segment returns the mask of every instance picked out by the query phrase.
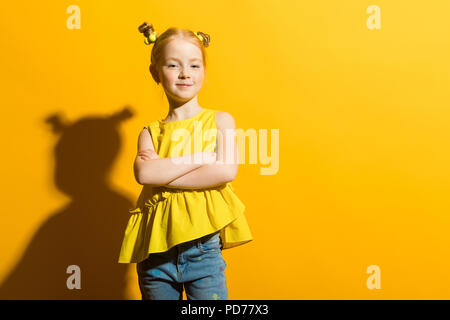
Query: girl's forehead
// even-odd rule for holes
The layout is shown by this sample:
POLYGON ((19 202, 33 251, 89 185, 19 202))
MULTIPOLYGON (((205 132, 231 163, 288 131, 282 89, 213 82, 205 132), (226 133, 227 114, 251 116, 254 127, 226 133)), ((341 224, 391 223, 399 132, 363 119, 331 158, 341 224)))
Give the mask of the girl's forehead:
POLYGON ((182 40, 178 38, 177 40, 173 40, 169 42, 166 46, 164 51, 164 55, 166 59, 172 58, 185 59, 192 59, 196 58, 201 59, 202 57, 202 53, 200 49, 195 45, 187 41, 182 40))

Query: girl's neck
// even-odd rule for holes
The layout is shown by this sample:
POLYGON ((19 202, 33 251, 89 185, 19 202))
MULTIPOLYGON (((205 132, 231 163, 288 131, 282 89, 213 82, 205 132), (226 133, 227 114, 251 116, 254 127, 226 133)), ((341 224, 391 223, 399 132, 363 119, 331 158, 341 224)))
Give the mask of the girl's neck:
POLYGON ((191 118, 198 113, 203 109, 197 102, 197 96, 186 103, 180 103, 172 101, 173 102, 169 101, 169 112, 163 122, 176 121, 191 118))

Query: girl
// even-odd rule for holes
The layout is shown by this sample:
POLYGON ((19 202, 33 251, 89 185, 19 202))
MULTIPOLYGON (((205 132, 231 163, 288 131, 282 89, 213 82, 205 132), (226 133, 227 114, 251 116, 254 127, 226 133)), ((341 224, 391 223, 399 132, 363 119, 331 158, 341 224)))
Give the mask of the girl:
POLYGON ((154 43, 151 54, 150 72, 157 84, 161 83, 169 103, 169 112, 165 119, 151 122, 141 131, 138 142, 138 152, 134 165, 135 178, 143 187, 135 208, 130 209, 131 216, 126 227, 118 263, 137 263, 137 271, 142 299, 182 299, 183 285, 188 299, 229 299, 224 270, 226 266, 221 251, 253 240, 244 214, 245 206, 235 194, 231 182, 237 174, 237 151, 234 119, 230 114, 199 106, 197 96, 202 86, 205 75, 205 48, 209 45, 210 35, 171 27, 158 37, 151 24, 143 23, 138 30, 145 35, 145 44, 154 43))

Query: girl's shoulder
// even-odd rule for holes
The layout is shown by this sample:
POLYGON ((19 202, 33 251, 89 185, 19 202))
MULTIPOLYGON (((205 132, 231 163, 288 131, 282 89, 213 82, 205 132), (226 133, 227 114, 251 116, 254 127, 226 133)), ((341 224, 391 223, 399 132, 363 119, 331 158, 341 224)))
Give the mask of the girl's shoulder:
POLYGON ((158 127, 159 125, 159 120, 155 120, 153 121, 148 123, 147 126, 148 127, 158 127))
POLYGON ((159 120, 155 120, 150 122, 149 122, 143 126, 145 127, 143 128, 150 129, 148 130, 158 128, 160 127, 159 120))
POLYGON ((161 134, 160 126, 158 125, 158 121, 153 121, 144 125, 141 131, 141 135, 143 131, 144 132, 148 131, 151 137, 161 134))
POLYGON ((233 117, 229 112, 216 110, 216 122, 218 127, 225 127, 230 128, 235 127, 235 121, 233 117))

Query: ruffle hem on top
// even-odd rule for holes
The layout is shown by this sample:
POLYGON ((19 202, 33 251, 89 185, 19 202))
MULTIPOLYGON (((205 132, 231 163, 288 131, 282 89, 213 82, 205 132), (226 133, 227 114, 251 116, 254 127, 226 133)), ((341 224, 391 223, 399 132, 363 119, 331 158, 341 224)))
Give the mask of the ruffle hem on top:
POLYGON ((126 228, 118 263, 137 263, 143 261, 152 253, 164 252, 178 244, 196 239, 219 230, 224 250, 249 242, 253 240, 244 214, 245 206, 234 192, 233 185, 229 182, 218 187, 212 188, 191 190, 156 187, 149 192, 145 185, 134 208, 129 210, 131 215, 126 228))

